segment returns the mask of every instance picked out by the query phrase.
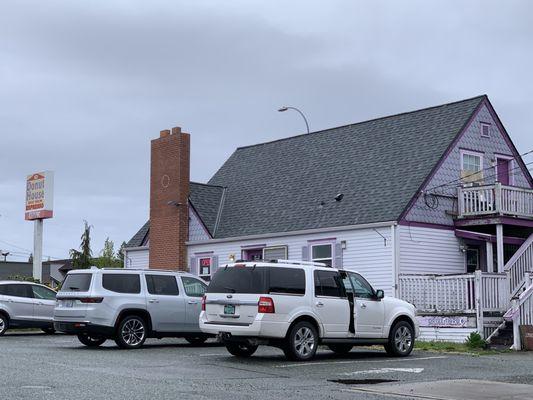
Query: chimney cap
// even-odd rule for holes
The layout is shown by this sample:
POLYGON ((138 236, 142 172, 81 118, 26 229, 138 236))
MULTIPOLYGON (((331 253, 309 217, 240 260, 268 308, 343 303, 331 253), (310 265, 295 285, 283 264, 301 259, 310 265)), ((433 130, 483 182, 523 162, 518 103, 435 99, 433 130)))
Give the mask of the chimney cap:
POLYGON ((172 133, 173 135, 176 134, 180 134, 182 132, 181 127, 173 127, 172 129, 172 133))
POLYGON ((165 130, 160 131, 160 138, 163 138, 169 136, 171 132, 169 132, 171 131, 167 129, 165 130))

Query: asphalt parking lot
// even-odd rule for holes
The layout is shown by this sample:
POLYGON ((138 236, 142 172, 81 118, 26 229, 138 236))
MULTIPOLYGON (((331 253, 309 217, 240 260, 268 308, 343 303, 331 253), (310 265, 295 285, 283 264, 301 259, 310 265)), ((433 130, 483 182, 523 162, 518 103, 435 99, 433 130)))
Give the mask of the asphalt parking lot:
POLYGON ((110 341, 100 348, 93 349, 82 346, 75 337, 29 333, 9 333, 0 339, 0 399, 262 399, 404 399, 408 398, 427 399, 533 399, 533 353, 512 353, 478 356, 449 354, 415 351, 411 357, 400 359, 388 357, 384 351, 369 349, 356 349, 347 356, 339 357, 322 348, 314 361, 306 363, 288 362, 278 349, 261 347, 253 358, 239 360, 229 355, 224 348, 213 342, 201 347, 193 347, 180 339, 149 340, 143 349, 129 351, 120 350, 110 341), (392 381, 375 384, 381 380, 392 381), (350 384, 334 382, 344 381, 350 384))

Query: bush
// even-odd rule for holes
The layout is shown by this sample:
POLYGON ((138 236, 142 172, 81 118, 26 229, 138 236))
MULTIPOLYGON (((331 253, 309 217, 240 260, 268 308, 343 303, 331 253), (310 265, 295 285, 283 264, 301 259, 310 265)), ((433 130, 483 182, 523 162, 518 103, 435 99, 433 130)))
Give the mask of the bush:
POLYGON ((466 346, 470 348, 471 349, 484 349, 487 347, 487 343, 481 336, 478 332, 472 332, 468 337, 465 342, 466 346))
POLYGON ((7 278, 7 280, 20 281, 26 281, 35 283, 39 283, 41 282, 37 279, 34 279, 34 278, 30 276, 18 275, 12 275, 7 278))

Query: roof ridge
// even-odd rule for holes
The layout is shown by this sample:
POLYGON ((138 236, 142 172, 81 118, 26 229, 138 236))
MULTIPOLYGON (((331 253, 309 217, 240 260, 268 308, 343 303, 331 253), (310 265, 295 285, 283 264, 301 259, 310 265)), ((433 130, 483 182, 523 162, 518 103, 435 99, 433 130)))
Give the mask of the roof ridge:
POLYGON ((477 99, 481 100, 489 97, 485 94, 473 97, 461 100, 446 103, 414 110, 402 112, 385 116, 373 118, 353 123, 342 125, 321 130, 277 139, 265 142, 244 146, 237 147, 236 150, 259 146, 278 142, 293 139, 304 136, 307 136, 346 127, 358 125, 380 120, 386 119, 428 110, 436 108, 444 107, 460 103, 471 101, 477 99))

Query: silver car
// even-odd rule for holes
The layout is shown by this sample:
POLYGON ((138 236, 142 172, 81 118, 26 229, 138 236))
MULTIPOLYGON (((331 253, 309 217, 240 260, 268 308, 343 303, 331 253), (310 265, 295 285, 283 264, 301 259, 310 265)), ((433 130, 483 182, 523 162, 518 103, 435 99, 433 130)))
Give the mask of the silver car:
POLYGON ((4 334, 8 328, 40 328, 47 333, 53 333, 53 314, 56 301, 56 292, 43 285, 22 281, 0 281, 0 336, 4 334))
POLYGON ((201 299, 208 285, 196 276, 182 272, 157 270, 103 269, 93 268, 73 271, 68 273, 57 296, 58 301, 54 313, 54 326, 57 331, 77 335, 81 343, 87 346, 99 346, 108 339, 113 339, 120 348, 137 348, 142 346, 146 338, 183 337, 192 344, 202 344, 209 336, 199 330, 199 315, 201 311, 201 299))

